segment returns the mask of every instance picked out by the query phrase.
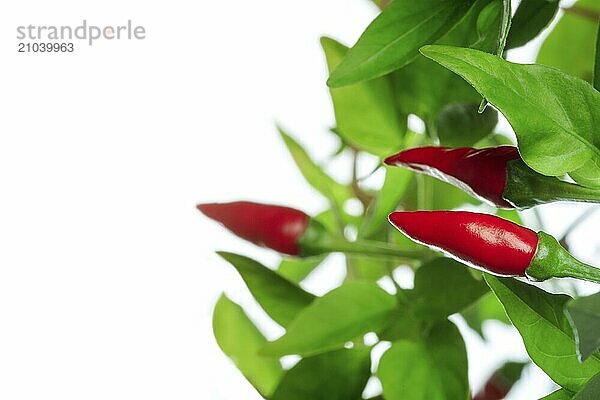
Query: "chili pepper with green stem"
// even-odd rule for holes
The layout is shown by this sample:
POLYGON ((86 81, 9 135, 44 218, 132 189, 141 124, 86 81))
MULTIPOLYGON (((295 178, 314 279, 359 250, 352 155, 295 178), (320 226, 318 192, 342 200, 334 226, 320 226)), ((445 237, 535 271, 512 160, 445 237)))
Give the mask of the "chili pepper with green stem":
POLYGON ((415 211, 413 212, 395 212, 389 215, 390 222, 398 229, 414 241, 442 251, 459 260, 478 269, 501 276, 525 276, 537 282, 554 277, 571 277, 600 283, 600 269, 587 265, 576 259, 558 243, 556 239, 544 232, 537 232, 493 215, 461 211, 415 211))
POLYGON ((600 190, 585 187, 563 181, 555 177, 546 176, 538 173, 526 165, 520 156, 517 148, 512 146, 502 146, 484 149, 435 147, 431 146, 406 150, 385 159, 386 165, 402 166, 437 178, 452 184, 485 201, 499 208, 526 208, 541 204, 557 201, 569 201, 600 202, 600 190))
POLYGON ((208 217, 220 223, 236 235, 259 246, 268 248, 288 255, 304 257, 333 252, 354 253, 382 257, 413 258, 423 256, 423 251, 409 251, 397 248, 386 243, 370 241, 350 241, 339 235, 332 234, 320 223, 302 211, 288 207, 244 201, 225 203, 212 203, 200 204, 196 207, 208 217))

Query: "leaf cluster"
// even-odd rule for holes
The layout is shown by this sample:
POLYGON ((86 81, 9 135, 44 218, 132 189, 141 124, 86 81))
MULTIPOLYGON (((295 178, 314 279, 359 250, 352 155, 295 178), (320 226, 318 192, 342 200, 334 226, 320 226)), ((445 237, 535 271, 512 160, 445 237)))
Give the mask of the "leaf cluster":
MULTIPOLYGON (((395 0, 375 2, 382 10, 351 48, 327 36, 320 39, 329 72, 328 84, 337 125, 326 133, 339 139, 340 147, 332 159, 346 153, 352 160, 353 179, 344 183, 327 174, 324 163, 317 163, 292 135, 280 128, 280 135, 305 181, 326 199, 330 206, 315 218, 336 234, 390 243, 407 250, 421 247, 390 228, 386 217, 394 210, 473 208, 486 206, 451 185, 403 169, 386 168, 382 186, 368 185, 355 167, 362 156, 378 161, 400 150, 422 145, 487 147, 511 142, 495 131, 500 112, 512 126, 522 158, 533 169, 547 176, 569 177, 583 186, 600 187, 600 67, 597 36, 600 5, 596 0, 580 0, 564 14, 542 44, 536 65, 522 65, 506 61, 506 51, 525 45, 539 36, 558 15, 558 0, 521 0, 514 11, 507 0, 395 0), (422 120, 425 132, 414 132, 409 125, 409 116, 422 120), (360 212, 350 212, 349 203, 360 204, 360 212)), ((565 295, 549 293, 533 285, 511 278, 485 277, 454 260, 433 254, 407 261, 346 255, 346 278, 340 286, 319 297, 303 289, 305 279, 325 262, 326 256, 302 259, 284 258, 274 269, 241 255, 223 252, 218 253, 236 269, 256 301, 271 319, 285 329, 284 335, 269 342, 242 308, 223 295, 214 307, 213 326, 217 343, 264 398, 272 399, 361 399, 368 379, 380 379, 383 399, 470 399, 467 357, 463 337, 449 316, 458 314, 485 339, 483 325, 492 319, 516 327, 531 359, 562 388, 545 399, 600 399, 600 295, 574 299, 565 295), (398 267, 414 272, 414 285, 400 287, 394 277, 398 267), (300 355, 300 362, 284 370, 281 356, 300 355), (374 348, 386 349, 380 359, 374 357, 374 348), (384 290, 381 282, 392 282, 395 287, 384 290)), ((520 222, 519 213, 502 211, 502 217, 520 222)), ((520 377, 510 373, 510 385, 520 377)))

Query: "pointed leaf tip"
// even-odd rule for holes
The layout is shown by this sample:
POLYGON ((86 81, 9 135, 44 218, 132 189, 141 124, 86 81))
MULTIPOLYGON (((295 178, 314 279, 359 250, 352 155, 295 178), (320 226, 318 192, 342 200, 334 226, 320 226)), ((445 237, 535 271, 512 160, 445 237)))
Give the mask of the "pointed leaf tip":
POLYGON ((447 54, 447 50, 450 49, 455 48, 455 46, 437 45, 427 45, 420 48, 419 51, 421 54, 428 58, 435 60, 435 55, 438 54, 447 54))
POLYGON ((432 48, 434 48, 437 46, 433 45, 424 45, 426 46, 422 46, 419 50, 420 53, 424 55, 432 50, 432 48))

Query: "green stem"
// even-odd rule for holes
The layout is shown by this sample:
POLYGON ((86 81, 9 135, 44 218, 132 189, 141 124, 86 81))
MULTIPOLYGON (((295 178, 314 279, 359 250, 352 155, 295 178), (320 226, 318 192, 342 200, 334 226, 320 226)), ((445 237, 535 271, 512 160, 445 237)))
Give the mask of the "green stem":
POLYGON ((515 160, 508 163, 508 179, 506 187, 503 193, 503 197, 517 207, 522 208, 558 201, 571 201, 595 203, 600 203, 600 189, 584 187, 579 185, 563 181, 554 177, 545 176, 536 172, 529 167, 521 160, 515 160))
POLYGON ((364 240, 349 241, 343 237, 330 234, 323 226, 313 219, 299 242, 303 256, 323 254, 333 252, 341 252, 347 254, 365 255, 375 257, 395 258, 413 262, 415 258, 419 259, 426 255, 428 251, 413 251, 400 249, 385 242, 381 242, 364 240))
POLYGON ((556 192, 553 196, 549 196, 549 200, 566 200, 583 202, 600 203, 600 190, 596 188, 588 188, 559 180, 556 192))
POLYGON ((331 238, 329 242, 325 247, 324 250, 335 252, 342 252, 348 254, 352 254, 367 255, 379 257, 390 257, 406 259, 412 259, 424 256, 424 252, 418 251, 402 250, 383 242, 370 241, 364 240, 359 240, 351 242, 343 238, 331 238))
POLYGON ((428 210, 432 209, 433 201, 433 182, 431 178, 423 174, 417 174, 415 177, 417 184, 417 209, 422 210, 428 210))
POLYGON ((586 210, 573 221, 565 231, 560 239, 558 240, 560 244, 568 250, 568 246, 566 246, 566 243, 568 236, 584 222, 595 212, 599 209, 595 207, 593 207, 586 210))
POLYGON ((424 120, 425 124, 425 132, 427 136, 430 140, 433 145, 439 145, 440 140, 439 139, 435 118, 428 116, 426 116, 424 120))
POLYGON ((355 197, 360 201, 363 206, 363 209, 366 210, 372 202, 373 197, 362 189, 359 184, 358 175, 357 177, 358 169, 358 158, 359 154, 358 150, 352 149, 353 158, 352 165, 352 175, 351 188, 355 197))
POLYGON ((538 232, 539 243, 537 251, 530 265, 526 271, 526 275, 534 280, 541 281, 551 278, 563 278, 567 277, 580 279, 593 282, 600 283, 600 268, 593 267, 578 260, 562 247, 555 238, 543 232, 538 232))

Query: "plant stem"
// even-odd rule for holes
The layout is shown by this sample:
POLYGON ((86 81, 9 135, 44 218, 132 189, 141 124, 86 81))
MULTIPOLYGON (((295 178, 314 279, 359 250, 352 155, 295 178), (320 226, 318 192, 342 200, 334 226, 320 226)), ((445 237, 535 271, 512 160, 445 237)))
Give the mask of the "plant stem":
POLYGON ((573 258, 572 262, 564 266, 563 273, 555 277, 567 277, 580 279, 597 283, 600 283, 600 268, 597 268, 584 263, 574 258, 573 258))
POLYGON ((353 154, 352 177, 351 187, 354 195, 362 204, 364 209, 366 210, 370 204, 372 200, 372 196, 371 196, 361 188, 358 182, 357 172, 358 168, 358 150, 352 149, 353 154))
POLYGON ((583 202, 600 203, 600 189, 594 188, 589 188, 566 182, 560 181, 557 185, 557 190, 553 197, 557 199, 576 201, 583 202))
POLYGON ((566 13, 568 13, 580 16, 584 18, 595 22, 596 21, 600 20, 600 13, 596 12, 596 11, 575 5, 568 8, 562 8, 562 10, 566 13))
POLYGON ((332 252, 342 252, 348 254, 355 254, 389 258, 390 257, 411 261, 416 258, 421 258, 426 252, 415 250, 403 250, 387 244, 389 243, 364 240, 359 240, 351 242, 343 238, 330 238, 328 245, 322 249, 332 252))
POLYGON ((541 281, 551 278, 563 278, 567 277, 580 279, 597 283, 600 283, 600 269, 584 263, 578 260, 562 247, 555 238, 543 232, 538 232, 539 239, 537 251, 530 265, 526 271, 527 276, 535 280, 541 281))
POLYGON ((425 209, 425 198, 426 194, 424 177, 421 173, 415 176, 417 183, 417 208, 421 210, 425 209))
POLYGON ((521 160, 515 160, 508 163, 508 175, 510 176, 503 194, 503 197, 519 208, 524 208, 557 201, 573 201, 593 203, 600 203, 600 188, 590 188, 563 181, 555 177, 545 176, 534 171, 530 168, 521 160))
POLYGON ((425 123, 425 132, 427 136, 430 140, 432 144, 438 146, 440 143, 439 137, 438 135, 436 123, 434 118, 427 116, 426 116, 424 121, 425 123))
POLYGON ((347 254, 367 255, 373 257, 395 258, 411 264, 416 259, 423 259, 429 252, 429 250, 406 250, 400 249, 386 242, 373 241, 360 239, 355 241, 350 241, 341 235, 336 235, 328 232, 324 226, 317 221, 312 220, 303 236, 299 239, 299 243, 301 250, 301 256, 310 256, 335 252, 341 252, 347 254))
POLYGON ((424 174, 419 174, 415 176, 417 184, 417 209, 422 210, 429 210, 432 208, 433 200, 433 191, 432 180, 424 174))
POLYGON ((595 212, 599 209, 595 207, 591 207, 585 211, 571 223, 564 233, 561 239, 559 239, 559 243, 564 247, 568 249, 568 245, 567 245, 566 241, 568 237, 575 229, 595 212))
POLYGON ((536 199, 540 202, 547 203, 555 201, 570 201, 594 203, 600 203, 600 189, 594 188, 590 188, 567 182, 565 182, 555 178, 548 178, 552 180, 551 184, 540 190, 537 193, 536 199))
POLYGON ((382 11, 383 10, 390 4, 392 0, 381 0, 379 3, 379 7, 382 11))

